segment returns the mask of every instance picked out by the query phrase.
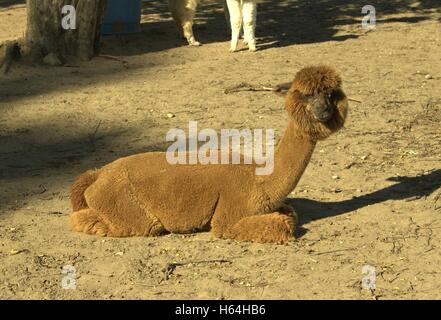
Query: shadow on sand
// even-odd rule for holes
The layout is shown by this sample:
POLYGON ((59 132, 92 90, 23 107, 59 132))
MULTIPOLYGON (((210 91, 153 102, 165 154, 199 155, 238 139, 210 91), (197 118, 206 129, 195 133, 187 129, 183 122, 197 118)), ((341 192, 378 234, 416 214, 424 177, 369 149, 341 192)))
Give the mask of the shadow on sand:
MULTIPOLYGON (((300 226, 312 221, 348 213, 367 206, 376 204, 390 200, 401 200, 426 197, 430 195, 435 191, 441 187, 441 169, 436 169, 427 174, 410 177, 393 177, 386 180, 393 181, 398 183, 384 188, 371 193, 367 194, 347 200, 332 202, 324 202, 300 198, 290 198, 285 201, 289 204, 293 206, 299 215, 300 221, 300 226)), ((302 236, 306 233, 306 229, 299 227, 298 236, 302 236)))
MULTIPOLYGON (((361 20, 365 16, 362 12, 363 4, 345 0, 317 0, 313 1, 295 0, 259 0, 256 35, 259 39, 258 44, 259 50, 275 47, 283 47, 298 44, 317 43, 329 41, 343 41, 357 38, 364 33, 361 27, 361 20), (344 34, 339 33, 341 27, 349 27, 349 31, 344 34)), ((143 2, 142 12, 144 19, 141 33, 136 35, 105 37, 103 41, 104 45, 103 52, 116 55, 135 55, 150 52, 156 52, 180 46, 187 46, 186 41, 180 38, 175 24, 170 14, 165 0, 153 0, 143 2), (153 14, 155 18, 149 18, 153 14)), ((368 3, 376 8, 377 24, 384 24, 398 22, 413 24, 430 19, 429 10, 437 10, 441 13, 441 7, 438 0, 423 0, 418 2, 411 0, 373 0, 368 3), (412 14, 412 17, 392 17, 399 14, 412 14), (387 15, 389 18, 381 18, 387 15)), ((229 25, 225 19, 222 0, 216 1, 201 1, 197 11, 194 28, 195 37, 203 44, 228 41, 230 37, 229 25)))

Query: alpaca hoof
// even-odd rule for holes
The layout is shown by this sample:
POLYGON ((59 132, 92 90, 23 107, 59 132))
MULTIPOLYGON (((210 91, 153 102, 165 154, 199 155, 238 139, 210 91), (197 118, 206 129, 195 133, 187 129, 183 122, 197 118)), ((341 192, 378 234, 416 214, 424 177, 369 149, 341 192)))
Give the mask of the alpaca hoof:
POLYGON ((254 41, 252 41, 248 43, 248 47, 250 52, 254 52, 257 51, 256 45, 254 41))
POLYGON ((193 42, 189 43, 189 46, 195 47, 203 45, 199 42, 197 41, 191 41, 193 42))
POLYGON ((237 52, 237 48, 230 48, 229 51, 230 52, 232 53, 237 52))
POLYGON ((281 217, 282 222, 283 221, 285 228, 286 232, 283 237, 286 239, 287 238, 291 238, 293 235, 295 231, 296 227, 298 223, 298 217, 296 213, 292 213, 281 217))

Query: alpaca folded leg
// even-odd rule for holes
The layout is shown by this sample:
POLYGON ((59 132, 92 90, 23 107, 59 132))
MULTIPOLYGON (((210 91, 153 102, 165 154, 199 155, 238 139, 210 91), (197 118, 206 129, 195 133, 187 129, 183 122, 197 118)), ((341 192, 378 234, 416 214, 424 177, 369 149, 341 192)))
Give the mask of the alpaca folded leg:
POLYGON ((155 219, 143 219, 136 223, 123 223, 119 221, 110 221, 106 219, 106 215, 99 212, 93 209, 86 209, 74 212, 70 217, 70 223, 74 231, 83 232, 89 234, 101 236, 117 237, 140 236, 158 236, 167 232, 164 227, 160 222, 155 219))
POLYGON ((292 239, 297 221, 297 216, 293 213, 289 214, 285 213, 275 212, 273 213, 246 217, 237 222, 226 234, 226 237, 243 241, 253 241, 263 243, 269 242, 278 243, 285 243, 292 239))
POLYGON ((78 232, 82 232, 95 235, 104 236, 110 235, 109 233, 110 231, 108 226, 94 209, 84 209, 79 211, 74 212, 70 217, 70 222, 72 229, 78 232))
POLYGON ((255 28, 256 24, 257 6, 256 0, 244 0, 243 5, 243 20, 244 38, 244 42, 249 46, 249 51, 253 52, 256 51, 255 28))
POLYGON ((231 39, 230 52, 235 52, 237 49, 238 42, 239 40, 240 32, 242 25, 242 13, 241 2, 238 0, 227 0, 227 4, 230 16, 231 32, 231 39))

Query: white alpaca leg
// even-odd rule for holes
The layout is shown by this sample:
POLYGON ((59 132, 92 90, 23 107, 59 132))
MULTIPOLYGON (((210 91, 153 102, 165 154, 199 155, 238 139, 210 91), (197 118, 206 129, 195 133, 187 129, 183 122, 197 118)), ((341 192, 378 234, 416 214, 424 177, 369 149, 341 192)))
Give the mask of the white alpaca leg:
POLYGON ((231 52, 235 52, 237 49, 238 42, 241 28, 242 24, 242 19, 241 0, 227 0, 227 4, 230 16, 231 32, 232 34, 230 50, 231 52))
POLYGON ((244 39, 248 46, 250 51, 256 51, 255 28, 256 24, 257 12, 257 5, 256 0, 243 0, 243 15, 244 35, 244 39))

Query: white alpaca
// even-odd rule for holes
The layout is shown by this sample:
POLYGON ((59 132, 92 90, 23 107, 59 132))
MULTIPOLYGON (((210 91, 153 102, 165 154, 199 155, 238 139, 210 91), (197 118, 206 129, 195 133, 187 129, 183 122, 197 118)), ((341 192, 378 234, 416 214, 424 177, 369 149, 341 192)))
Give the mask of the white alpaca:
MULTIPOLYGON (((248 46, 250 51, 256 51, 255 31, 257 7, 256 0, 226 0, 227 6, 224 2, 224 10, 228 20, 230 20, 231 30, 232 35, 230 51, 236 52, 241 29, 243 24, 244 36, 244 41, 248 46)), ((168 0, 169 8, 181 34, 186 38, 189 45, 194 46, 198 46, 201 44, 195 38, 192 30, 195 13, 200 0, 168 0)))
POLYGON ((236 52, 242 26, 243 24, 244 38, 244 42, 248 45, 249 51, 256 52, 256 45, 255 32, 257 9, 257 5, 256 0, 226 0, 230 17, 231 31, 232 34, 230 50, 232 52, 236 52))

